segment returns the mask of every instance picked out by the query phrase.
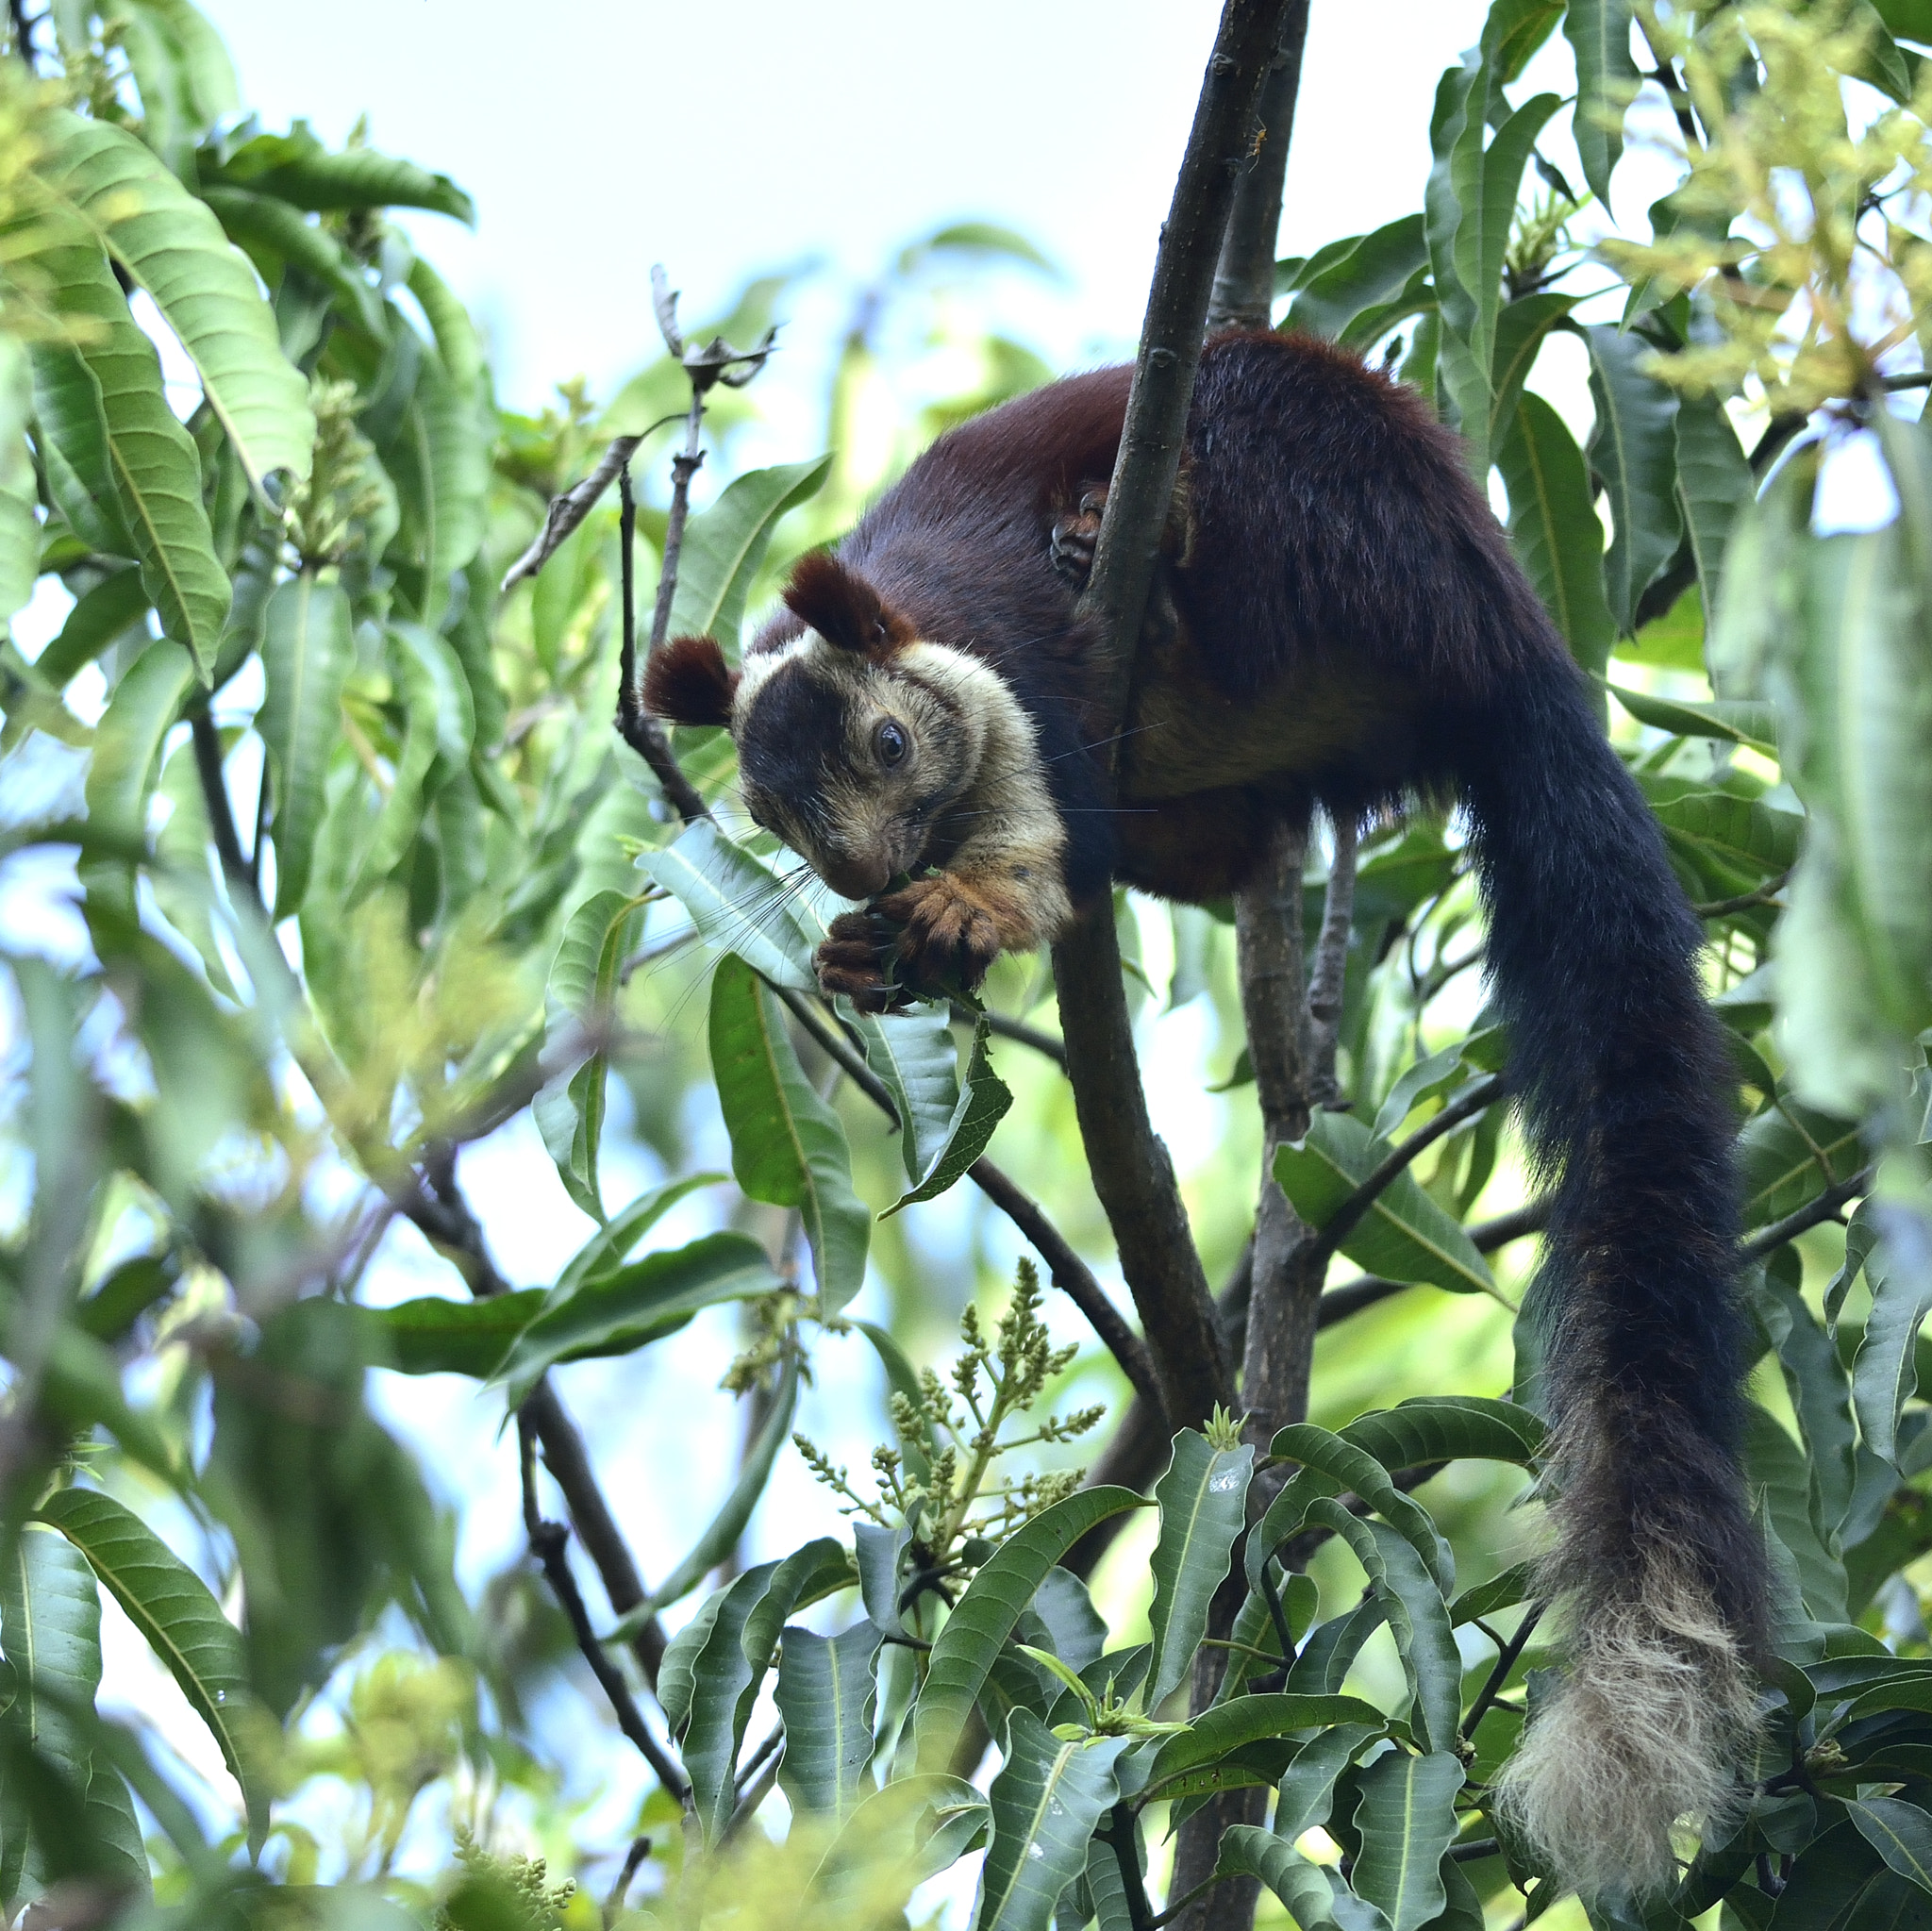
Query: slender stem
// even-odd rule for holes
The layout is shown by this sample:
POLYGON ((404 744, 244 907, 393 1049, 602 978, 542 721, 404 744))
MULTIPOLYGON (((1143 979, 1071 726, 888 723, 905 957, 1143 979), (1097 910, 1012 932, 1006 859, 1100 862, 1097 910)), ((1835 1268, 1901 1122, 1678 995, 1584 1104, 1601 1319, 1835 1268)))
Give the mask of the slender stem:
POLYGON ((1131 1931, 1153 1931, 1154 1918, 1140 1867, 1134 1813, 1129 1804, 1124 1801, 1112 1806, 1107 1830, 1099 1834, 1114 1850, 1127 1906, 1131 1931))
POLYGON ((191 740, 197 775, 215 846, 225 876, 232 886, 241 886, 259 902, 250 867, 242 850, 231 801, 225 777, 219 731, 208 710, 198 710, 191 720, 191 740))
POLYGON ((1538 1603, 1532 1605, 1507 1644, 1504 1646, 1491 1673, 1471 1707, 1463 1726, 1464 1738, 1473 1738, 1481 1721, 1502 1692, 1507 1678, 1546 1609, 1547 1604, 1538 1603))
POLYGON ((701 438, 704 414, 704 391, 693 382, 684 450, 673 458, 673 491, 667 521, 660 574, 654 609, 648 650, 654 655, 666 641, 677 579, 682 542, 688 516, 691 482, 704 459, 701 438))
POLYGON ((633 1839, 618 1875, 606 1898, 604 1911, 607 1922, 622 1908, 626 1895, 641 1865, 652 1850, 651 1839, 644 1834, 633 1839))
POLYGON ((520 1412, 518 1420, 523 1510, 527 1539, 557 1600, 563 1608, 579 1649, 611 1706, 620 1728, 650 1765, 663 1788, 688 1808, 691 1800, 691 1787, 650 1731, 623 1677, 596 1636, 568 1560, 568 1529, 542 1520, 536 1496, 534 1425, 520 1412))
POLYGON ((1502 1096, 1507 1084, 1502 1074, 1487 1076, 1440 1110, 1438 1114, 1396 1148, 1344 1200, 1318 1231, 1310 1246, 1323 1261, 1331 1257, 1371 1209, 1378 1198, 1422 1152, 1464 1122, 1481 1112, 1502 1096))
POLYGON ((1875 1169, 1867 1167, 1844 1181, 1828 1188, 1794 1212, 1762 1229, 1740 1244, 1739 1257, 1745 1265, 1758 1260, 1817 1225, 1836 1217, 1847 1202, 1870 1191, 1875 1169))

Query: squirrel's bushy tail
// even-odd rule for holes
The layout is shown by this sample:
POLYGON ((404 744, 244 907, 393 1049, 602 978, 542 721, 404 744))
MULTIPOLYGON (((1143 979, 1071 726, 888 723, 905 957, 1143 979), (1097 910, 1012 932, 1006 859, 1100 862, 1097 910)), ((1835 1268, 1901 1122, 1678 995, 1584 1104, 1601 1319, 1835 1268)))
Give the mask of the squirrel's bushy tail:
POLYGON ((1674 1875, 1669 1832, 1677 1820, 1721 1810, 1756 1721, 1752 1661, 1764 1645, 1765 1569, 1737 1462, 1748 1348, 1738 1292, 1729 1060, 1696 972, 1703 934, 1671 871, 1659 832, 1641 792, 1604 737, 1585 680, 1558 646, 1536 649, 1458 762, 1474 825, 1478 874, 1489 907, 1491 981, 1512 1040, 1512 1081, 1554 1203, 1533 1303, 1542 1347, 1544 1408, 1554 1421, 1550 1477, 1555 1537, 1542 1579, 1568 1628, 1568 1674, 1502 1776, 1504 1801, 1554 1870, 1587 1894, 1654 1893, 1674 1875))

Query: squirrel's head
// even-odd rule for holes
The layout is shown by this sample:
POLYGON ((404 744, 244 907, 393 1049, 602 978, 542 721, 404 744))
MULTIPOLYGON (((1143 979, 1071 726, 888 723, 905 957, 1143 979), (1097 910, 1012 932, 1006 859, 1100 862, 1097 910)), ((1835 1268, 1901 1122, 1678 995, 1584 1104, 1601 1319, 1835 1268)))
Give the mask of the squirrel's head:
POLYGON ((864 578, 828 553, 813 553, 794 566, 783 600, 806 627, 803 634, 748 654, 741 671, 729 670, 715 639, 677 638, 652 658, 645 683, 646 708, 675 723, 728 726, 738 747, 743 801, 754 819, 800 854, 834 890, 852 899, 870 899, 925 857, 938 821, 972 781, 985 742, 985 727, 963 686, 985 672, 962 653, 918 639, 916 627, 864 578))

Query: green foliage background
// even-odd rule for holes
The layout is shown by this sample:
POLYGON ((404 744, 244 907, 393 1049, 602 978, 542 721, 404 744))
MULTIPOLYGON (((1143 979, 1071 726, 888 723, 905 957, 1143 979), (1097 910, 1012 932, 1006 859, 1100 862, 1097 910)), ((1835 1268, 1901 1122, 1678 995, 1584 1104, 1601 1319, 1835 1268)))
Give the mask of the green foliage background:
MULTIPOLYGON (((1521 1562, 1541 1435, 1514 1347, 1514 1310, 1534 1254, 1456 824, 1421 817, 1369 828, 1341 1024, 1341 1101, 1277 1176, 1304 1219, 1321 1223, 1445 1108, 1467 1114, 1435 1137, 1341 1243, 1312 1411, 1269 1451, 1291 1478, 1240 1541, 1257 1459, 1222 1425, 1183 1432, 1145 1509, 1128 1491, 1075 1485, 1068 1442, 1104 1440, 1126 1405, 1113 1362, 1028 1282, 1004 1291, 1010 1239, 982 1214, 928 1207, 988 1142, 1104 1275, 1109 1240, 1084 1171, 1039 962, 1008 960, 990 987, 996 1030, 940 1013, 878 1023, 812 1004, 809 957, 833 907, 733 809, 728 742, 679 734, 720 824, 679 828, 612 730, 622 558, 605 503, 531 580, 497 588, 543 516, 616 434, 641 434, 636 573, 653 582, 683 372, 668 356, 600 404, 568 384, 541 419, 496 404, 474 327, 387 213, 473 212, 461 189, 414 161, 259 128, 189 0, 59 0, 58 80, 0 60, 0 611, 10 623, 57 578, 73 607, 33 656, 0 641, 0 863, 72 866, 86 942, 64 963, 12 950, 2 1246, 8 1404, 0 1416, 0 1899, 43 1922, 897 1924, 914 1884, 985 1850, 975 1923, 994 1928, 1149 1923, 1170 1826, 1216 1789, 1273 1787, 1271 1825, 1230 1831, 1222 1866, 1302 1926, 1576 1923, 1484 1806, 1553 1658, 1521 1562), (550 1594, 520 1557, 480 1598, 460 1588, 428 1467, 370 1410, 370 1370, 460 1373, 541 1436, 545 1466, 568 1439, 552 1371, 592 1357, 634 1359, 696 1319, 739 1349, 724 1396, 683 1390, 683 1452, 664 1467, 599 1470, 607 1486, 686 1490, 694 1470, 727 1498, 691 1547, 637 1549, 642 1601, 613 1583, 574 1492, 579 1587, 617 1700, 641 1708, 658 1764, 635 1816, 591 1837, 559 1791, 630 1748, 550 1594), (875 1484, 808 1450, 854 1524, 746 1567, 739 1556, 829 1345, 865 1345, 890 1391, 875 1484), (457 1178, 455 1151, 527 1109, 591 1233, 555 1280, 508 1281, 457 1178), (186 1756, 98 1710, 103 1590, 180 1699, 143 1713, 186 1756), (1186 1723, 1178 1687, 1224 1574, 1248 1585, 1220 1699, 1186 1723), (393 1221, 410 1222, 448 1265, 434 1293, 378 1307, 369 1267, 393 1221), (201 400, 177 422, 137 319, 153 311, 192 361, 201 400), (1058 1564, 1095 1524, 1139 1510, 1091 1581, 1058 1564), (541 1706, 562 1674, 589 1700, 561 1763, 541 1706), (864 1057, 901 1127, 884 1129, 822 1041, 864 1057), (700 1171, 706 1120, 722 1116, 736 1190, 700 1171), (639 1146, 665 1184, 620 1198, 639 1146), (840 1312, 870 1277, 886 1323, 840 1312)), ((1924 1036, 1932 1018, 1932 444, 1890 402, 1932 329, 1930 15, 1917 3, 1651 9, 1624 0, 1497 0, 1479 45, 1442 77, 1412 216, 1282 264, 1285 318, 1400 365, 1499 478, 1530 577, 1587 669, 1711 934, 1710 990, 1734 1037, 1753 1305, 1762 1331, 1750 1473, 1780 1583, 1780 1661, 1740 1805, 1643 1923, 1808 1926, 1932 1923, 1928 1410, 1917 1396, 1931 1303, 1924 1036), (1627 139, 1675 129, 1686 182, 1653 209, 1654 236, 1581 246, 1627 139), (1813 534, 1813 491, 1831 452, 1872 436, 1900 504, 1887 526, 1813 534), (1511 99, 1526 62, 1559 29, 1574 53, 1583 181, 1563 179, 1535 146, 1557 101, 1511 99), (1587 354, 1594 428, 1580 445, 1536 389, 1553 342, 1587 354)), ((930 324, 978 376, 874 435, 886 406, 873 334, 856 329, 826 399, 830 455, 745 471, 734 456, 759 394, 716 391, 706 474, 722 485, 692 523, 675 626, 734 646, 779 570, 949 423, 1047 377, 1024 345, 948 339, 947 281, 1027 246, 998 230, 948 228, 907 248, 874 302, 930 324)), ((1198 1001, 1212 1144, 1179 1150, 1211 1272, 1233 1270, 1248 1228, 1258 1139, 1241 1049, 1227 922, 1214 911, 1121 907, 1142 1024, 1198 1001)), ((779 278, 716 319, 747 345, 785 311, 779 278)), ((516 1514, 517 1440, 501 1439, 507 1520, 516 1514)), ((1311 939, 1324 900, 1319 858, 1306 885, 1311 939)))

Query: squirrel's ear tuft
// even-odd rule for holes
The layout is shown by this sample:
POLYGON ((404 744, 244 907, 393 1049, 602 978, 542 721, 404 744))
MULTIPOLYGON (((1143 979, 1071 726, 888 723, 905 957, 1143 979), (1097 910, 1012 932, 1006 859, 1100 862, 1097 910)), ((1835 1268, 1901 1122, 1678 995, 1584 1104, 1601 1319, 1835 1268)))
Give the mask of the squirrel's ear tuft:
POLYGON ((908 619, 886 603, 874 587, 843 564, 828 551, 808 554, 795 564, 784 592, 784 601, 794 614, 834 646, 879 658, 916 640, 917 630, 908 619))
POLYGON ((674 639, 649 659, 644 685, 644 705, 651 714, 683 724, 728 725, 740 674, 727 668, 720 645, 711 636, 686 636, 674 639))

